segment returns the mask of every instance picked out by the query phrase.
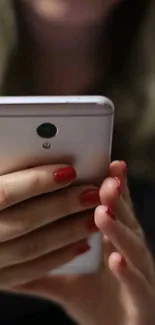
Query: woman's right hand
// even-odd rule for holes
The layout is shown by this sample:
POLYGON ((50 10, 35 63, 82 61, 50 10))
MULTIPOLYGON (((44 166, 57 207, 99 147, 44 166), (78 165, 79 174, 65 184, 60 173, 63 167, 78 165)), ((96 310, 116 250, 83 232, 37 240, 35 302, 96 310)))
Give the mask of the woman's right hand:
POLYGON ((0 290, 8 290, 16 286, 26 283, 43 276, 48 272, 68 262, 84 252, 88 247, 86 239, 91 232, 95 232, 97 228, 93 225, 94 213, 90 209, 96 207, 99 202, 99 193, 97 188, 93 186, 87 186, 69 187, 76 178, 76 172, 72 167, 61 165, 48 165, 17 172, 0 177, 0 290))

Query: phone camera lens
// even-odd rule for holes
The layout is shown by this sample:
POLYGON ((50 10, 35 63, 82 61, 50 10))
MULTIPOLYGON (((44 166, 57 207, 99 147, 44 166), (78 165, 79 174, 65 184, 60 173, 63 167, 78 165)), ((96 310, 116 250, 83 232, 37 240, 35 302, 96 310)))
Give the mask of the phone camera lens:
POLYGON ((45 123, 41 124, 39 127, 38 125, 37 131, 36 129, 38 136, 39 134, 39 137, 48 139, 51 138, 55 137, 57 133, 57 127, 51 123, 45 123))

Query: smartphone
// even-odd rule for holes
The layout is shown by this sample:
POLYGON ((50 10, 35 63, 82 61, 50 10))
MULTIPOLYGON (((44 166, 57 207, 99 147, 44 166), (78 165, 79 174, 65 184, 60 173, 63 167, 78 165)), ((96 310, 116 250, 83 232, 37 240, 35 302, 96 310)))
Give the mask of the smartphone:
MULTIPOLYGON (((60 97, 0 97, 0 175, 7 174, 16 171, 40 165, 56 163, 64 163, 71 164, 75 167, 77 174, 77 184, 100 184, 106 176, 111 157, 112 137, 113 133, 114 113, 114 104, 108 99, 101 96, 62 96, 60 97)), ((101 234, 96 234, 89 237, 89 243, 92 249, 83 256, 78 257, 74 260, 58 269, 52 272, 58 274, 93 273, 99 268, 101 261, 101 234)))

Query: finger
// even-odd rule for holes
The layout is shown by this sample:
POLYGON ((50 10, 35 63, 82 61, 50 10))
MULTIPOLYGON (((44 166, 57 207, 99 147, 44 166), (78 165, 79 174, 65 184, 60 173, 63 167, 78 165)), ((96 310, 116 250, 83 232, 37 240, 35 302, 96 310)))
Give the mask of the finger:
POLYGON ((84 250, 90 250, 86 240, 79 242, 75 244, 57 251, 51 253, 35 260, 15 266, 10 267, 6 268, 0 270, 0 290, 9 290, 14 287, 25 284, 34 280, 42 278, 45 274, 69 262, 80 255, 84 253, 84 250))
POLYGON ((70 184, 75 180, 76 174, 75 170, 71 167, 64 165, 48 165, 50 166, 45 166, 28 169, 23 171, 15 172, 11 174, 0 176, 0 211, 8 207, 20 202, 39 195, 45 193, 51 192, 57 190, 70 184))
POLYGON ((54 251, 69 245, 83 239, 88 237, 94 233, 98 231, 98 230, 94 223, 94 212, 90 211, 82 214, 68 218, 39 229, 29 234, 14 240, 5 242, 0 245, 0 268, 5 267, 33 260, 54 251))
POLYGON ((127 164, 123 161, 115 161, 110 164, 109 172, 109 176, 112 177, 118 177, 121 183, 121 194, 125 200, 130 206, 132 209, 133 207, 132 201, 131 199, 130 192, 128 187, 127 176, 127 164))
POLYGON ((64 189, 55 193, 49 194, 19 204, 3 211, 0 216, 0 242, 6 241, 15 238, 19 237, 32 231, 40 227, 56 221, 67 216, 90 209, 95 208, 100 201, 99 196, 99 191, 96 187, 92 187, 81 186, 72 188, 64 189))
POLYGON ((136 219, 135 218, 133 211, 125 200, 122 198, 121 193, 122 189, 121 188, 120 182, 115 178, 107 178, 102 185, 100 191, 100 198, 101 202, 103 205, 111 207, 116 213, 120 221, 127 225, 129 227, 133 229, 139 229, 139 225, 136 219))
MULTIPOLYGON (((135 304, 136 308, 136 309, 142 304, 144 305, 147 300, 148 300, 148 296, 150 293, 150 287, 143 275, 135 268, 131 267, 127 262, 124 257, 123 257, 118 253, 112 253, 109 259, 109 266, 112 272, 118 280, 122 284, 126 287, 127 290, 130 295, 130 302, 132 301, 133 307, 135 304)), ((128 298, 126 302, 127 304, 129 303, 128 298)))
POLYGON ((129 263, 141 271, 145 276, 150 276, 150 270, 146 269, 146 265, 150 265, 151 258, 149 253, 143 240, 139 237, 134 234, 128 227, 123 224, 118 220, 116 218, 112 211, 108 208, 104 206, 99 206, 95 212, 95 220, 96 224, 102 232, 106 235, 117 251, 119 251, 125 258, 129 263))

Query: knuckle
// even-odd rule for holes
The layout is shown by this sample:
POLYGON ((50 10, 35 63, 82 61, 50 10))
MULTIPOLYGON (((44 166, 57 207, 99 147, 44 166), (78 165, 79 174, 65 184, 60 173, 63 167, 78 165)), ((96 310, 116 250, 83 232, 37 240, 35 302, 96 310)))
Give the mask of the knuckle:
POLYGON ((21 261, 32 260, 30 259, 37 258, 39 254, 40 256, 41 250, 41 242, 34 239, 32 240, 28 240, 24 243, 18 247, 18 253, 16 254, 17 258, 21 261))
POLYGON ((11 228, 11 230, 10 228, 13 237, 18 237, 25 234, 29 231, 31 230, 30 224, 29 221, 25 220, 21 220, 17 222, 15 222, 15 223, 11 228))
POLYGON ((32 191, 41 191, 39 190, 46 191, 51 190, 52 186, 53 186, 52 177, 51 169, 49 166, 46 168, 38 167, 33 173, 31 180, 31 187, 32 191))
POLYGON ((146 258, 147 254, 147 249, 145 244, 144 241, 140 240, 139 241, 139 257, 140 257, 142 261, 146 258))
POLYGON ((15 206, 7 209, 6 209, 0 213, 0 242, 9 240, 17 238, 31 231, 35 228, 33 225, 31 220, 27 214, 26 215, 22 213, 22 211, 21 209, 17 210, 15 206))
POLYGON ((4 208, 3 207, 7 206, 9 203, 9 195, 7 189, 7 185, 6 183, 1 181, 0 184, 0 210, 4 208))
POLYGON ((134 231, 137 236, 138 237, 143 241, 145 241, 145 237, 143 229, 138 225, 136 224, 135 228, 133 229, 133 233, 134 231))
POLYGON ((10 225, 6 227, 6 223, 5 225, 0 224, 0 242, 2 242, 16 238, 24 234, 25 232, 25 226, 24 228, 23 223, 19 222, 18 223, 12 224, 10 222, 10 225))
POLYGON ((31 190, 34 192, 38 192, 43 186, 44 185, 43 178, 39 172, 38 171, 34 173, 32 178, 31 181, 31 190))

